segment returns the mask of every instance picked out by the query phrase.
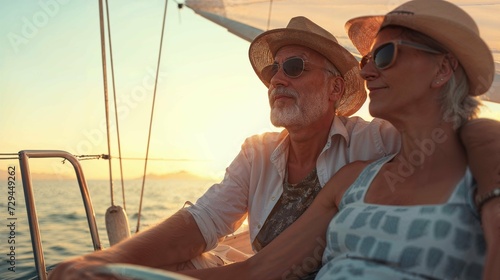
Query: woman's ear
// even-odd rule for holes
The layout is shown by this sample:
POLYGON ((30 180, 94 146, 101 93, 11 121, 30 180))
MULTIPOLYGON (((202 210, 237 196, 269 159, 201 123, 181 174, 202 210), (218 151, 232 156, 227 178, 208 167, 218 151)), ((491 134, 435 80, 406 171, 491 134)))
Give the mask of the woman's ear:
POLYGON ((458 66, 458 62, 456 58, 452 55, 451 54, 447 54, 440 58, 438 66, 439 66, 436 76, 431 85, 432 88, 438 88, 447 83, 453 74, 455 70, 458 66))

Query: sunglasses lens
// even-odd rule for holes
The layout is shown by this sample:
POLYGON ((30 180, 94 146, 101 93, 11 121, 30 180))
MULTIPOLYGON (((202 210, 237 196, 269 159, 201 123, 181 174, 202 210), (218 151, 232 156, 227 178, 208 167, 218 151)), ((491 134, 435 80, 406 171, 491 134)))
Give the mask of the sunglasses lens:
MULTIPOLYGON (((292 58, 287 60, 283 62, 282 67, 284 72, 287 76, 292 78, 296 78, 301 75, 304 69, 304 61, 300 58, 292 58)), ((278 72, 280 66, 277 62, 272 64, 265 67, 261 71, 261 75, 264 80, 269 83, 274 75, 278 72)))
POLYGON ((386 68, 392 64, 394 58, 395 50, 395 44, 391 43, 389 43, 379 47, 373 54, 375 66, 379 69, 383 69, 386 68))
POLYGON ((286 75, 290 77, 295 78, 301 75, 304 69, 304 61, 300 58, 292 58, 285 61, 282 66, 284 71, 286 75))

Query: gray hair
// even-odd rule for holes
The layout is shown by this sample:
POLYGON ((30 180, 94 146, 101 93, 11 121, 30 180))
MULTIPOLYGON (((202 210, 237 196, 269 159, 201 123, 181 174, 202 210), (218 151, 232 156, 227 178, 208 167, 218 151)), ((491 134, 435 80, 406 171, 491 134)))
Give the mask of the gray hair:
POLYGON ((452 122, 455 129, 459 128, 469 120, 477 117, 481 103, 479 99, 476 97, 469 95, 469 84, 464 71, 463 67, 459 65, 447 83, 443 87, 440 93, 440 100, 442 108, 444 121, 452 122))
POLYGON ((341 76, 340 71, 336 68, 334 64, 328 60, 326 60, 325 67, 332 76, 341 76))
MULTIPOLYGON (((459 128, 469 120, 477 117, 481 104, 480 100, 476 97, 469 95, 469 83, 463 67, 458 63, 457 67, 449 80, 441 89, 439 101, 440 101, 443 114, 443 120, 447 122, 452 122, 455 129, 459 128)), ((411 29, 397 26, 389 26, 392 28, 402 29, 401 36, 417 43, 420 43, 446 54, 453 56, 453 54, 451 53, 438 42, 432 38, 426 35, 411 29)))

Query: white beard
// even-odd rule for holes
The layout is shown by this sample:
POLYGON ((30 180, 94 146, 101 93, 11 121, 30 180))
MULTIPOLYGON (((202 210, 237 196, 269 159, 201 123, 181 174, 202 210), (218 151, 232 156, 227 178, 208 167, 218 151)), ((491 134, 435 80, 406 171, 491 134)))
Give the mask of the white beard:
POLYGON ((284 106, 275 106, 271 103, 271 123, 277 127, 287 127, 300 125, 303 126, 309 125, 323 116, 328 110, 330 105, 327 101, 324 94, 320 93, 321 92, 312 93, 304 98, 299 105, 299 95, 295 90, 279 87, 271 92, 270 98, 272 100, 275 94, 282 94, 290 96, 295 100, 295 104, 284 106))

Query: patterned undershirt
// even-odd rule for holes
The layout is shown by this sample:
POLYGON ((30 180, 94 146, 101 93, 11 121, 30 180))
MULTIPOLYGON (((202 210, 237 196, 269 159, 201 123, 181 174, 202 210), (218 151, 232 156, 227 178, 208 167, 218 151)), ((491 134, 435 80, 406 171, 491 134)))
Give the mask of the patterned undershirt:
POLYGON ((259 251, 270 243, 275 238, 300 217, 311 204, 321 188, 315 167, 306 177, 304 180, 297 184, 294 185, 287 183, 288 171, 285 175, 285 179, 283 183, 283 192, 280 198, 269 215, 266 221, 256 237, 253 243, 254 248, 259 251))

